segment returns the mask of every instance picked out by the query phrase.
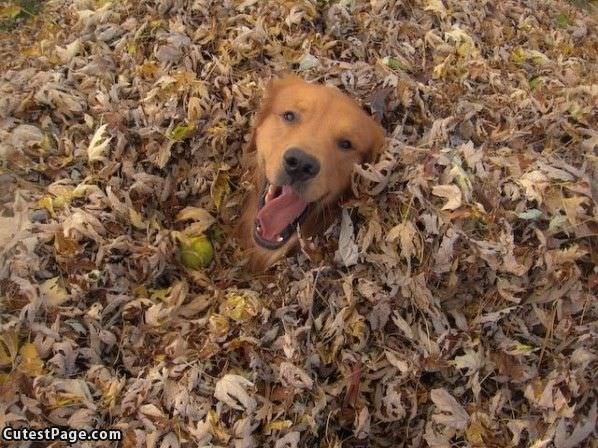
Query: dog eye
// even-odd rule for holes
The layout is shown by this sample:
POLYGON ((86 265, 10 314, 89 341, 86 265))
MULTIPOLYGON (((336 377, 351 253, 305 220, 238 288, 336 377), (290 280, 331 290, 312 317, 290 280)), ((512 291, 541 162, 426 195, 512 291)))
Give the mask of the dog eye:
POLYGON ((294 112, 290 111, 287 111, 282 114, 283 119, 288 122, 294 122, 296 119, 296 115, 294 112))
POLYGON ((353 146, 350 140, 344 139, 340 139, 337 144, 338 144, 338 147, 344 150, 349 150, 353 148, 353 146))

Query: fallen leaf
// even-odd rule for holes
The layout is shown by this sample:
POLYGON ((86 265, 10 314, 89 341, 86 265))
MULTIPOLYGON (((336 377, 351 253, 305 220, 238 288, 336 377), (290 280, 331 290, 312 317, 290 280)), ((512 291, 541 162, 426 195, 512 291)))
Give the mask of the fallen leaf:
POLYGON ((342 263, 345 267, 348 267, 356 264, 358 260, 358 247, 355 241, 354 229, 352 221, 347 210, 343 209, 342 213, 340 234, 339 237, 339 245, 337 253, 342 263))
POLYGON ((191 137, 194 133, 197 128, 193 125, 178 123, 168 134, 168 138, 172 140, 177 142, 181 142, 191 137))
POLYGON ((439 185, 433 187, 432 192, 434 195, 448 199, 447 203, 442 207, 442 210, 454 210, 460 207, 462 203, 462 194, 460 189, 455 185, 439 185))
POLYGON ((228 174, 223 170, 219 170, 217 175, 212 184, 210 191, 212 199, 217 210, 220 210, 225 201, 227 196, 229 195, 231 191, 228 174))
POLYGON ((429 11, 431 11, 437 14, 442 18, 446 18, 447 12, 446 8, 443 3, 442 0, 425 0, 425 6, 424 10, 429 11))
POLYGON ((16 332, 12 330, 8 330, 0 334, 0 366, 8 366, 13 365, 17 357, 19 351, 19 347, 18 336, 16 332))
POLYGON ((579 422, 574 428, 570 435, 568 433, 565 424, 565 419, 561 419, 559 422, 554 441, 556 448, 573 448, 581 446, 582 442, 592 435, 596 430, 597 419, 598 415, 596 402, 593 402, 590 409, 589 413, 586 417, 585 423, 579 422))
POLYGON ((430 394, 432 400, 439 412, 432 415, 432 418, 436 423, 445 425, 458 430, 465 430, 469 422, 469 415, 465 410, 446 389, 442 388, 443 389, 433 389, 430 394))
POLYGON ((45 300, 48 305, 53 306, 59 306, 66 302, 69 298, 69 295, 67 291, 60 283, 60 277, 54 277, 41 283, 39 288, 42 296, 45 300))
POLYGON ((257 316, 261 309, 261 304, 257 294, 252 291, 246 290, 232 290, 227 293, 225 299, 221 306, 221 314, 237 322, 244 323, 257 316))
MULTIPOLYGON (((179 221, 189 220, 198 221, 203 221, 214 222, 215 220, 210 214, 207 210, 201 208, 188 206, 177 213, 176 220, 179 221)), ((208 225, 206 228, 210 226, 208 225)))
POLYGON ((105 132, 108 124, 104 124, 97 129, 91 139, 87 149, 87 154, 89 162, 100 161, 105 160, 105 154, 108 149, 108 146, 113 137, 107 138, 105 136, 105 132))
POLYGON ((20 6, 12 4, 8 4, 10 5, 0 7, 0 19, 14 19, 18 17, 21 13, 22 12, 22 8, 20 6))
POLYGON ((214 397, 234 409, 240 410, 244 410, 250 413, 255 410, 257 404, 256 400, 249 395, 246 389, 249 387, 253 387, 253 383, 239 375, 231 374, 226 374, 217 382, 214 393, 214 397))
POLYGON ((299 443, 300 439, 300 432, 296 431, 291 431, 279 439, 275 443, 274 448, 298 448, 299 443))
POLYGON ((313 386, 313 381, 306 372, 291 363, 287 362, 282 362, 279 367, 280 375, 282 384, 286 386, 296 387, 302 389, 311 389, 313 386))
POLYGON ((20 361, 18 369, 26 375, 30 377, 35 377, 43 374, 43 363, 36 348, 34 344, 30 343, 26 343, 21 347, 19 352, 20 356, 20 361))
POLYGON ((530 209, 523 212, 522 212, 517 215, 520 219, 529 220, 536 220, 540 218, 543 214, 544 213, 540 210, 536 209, 530 209))

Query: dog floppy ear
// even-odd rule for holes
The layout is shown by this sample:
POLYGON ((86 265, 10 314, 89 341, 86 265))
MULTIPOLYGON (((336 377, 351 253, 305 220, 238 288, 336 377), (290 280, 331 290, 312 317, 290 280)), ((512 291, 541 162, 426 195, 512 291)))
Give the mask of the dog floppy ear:
POLYGON ((369 117, 369 121, 370 145, 367 152, 364 162, 371 162, 375 160, 381 153, 385 142, 385 132, 383 127, 379 124, 371 117, 369 117))

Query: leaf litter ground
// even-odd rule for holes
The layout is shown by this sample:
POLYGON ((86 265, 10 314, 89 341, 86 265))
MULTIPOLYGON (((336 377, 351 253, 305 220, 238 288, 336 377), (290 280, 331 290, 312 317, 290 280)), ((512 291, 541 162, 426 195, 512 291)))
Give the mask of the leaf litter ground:
POLYGON ((595 446, 597 346, 598 226, 596 11, 592 2, 435 0, 393 1, 128 1, 44 1, 42 10, 23 19, 19 1, 0 5, 0 90, 0 426, 116 428, 124 432, 123 446, 318 447, 595 446), (357 167, 351 198, 333 227, 265 275, 250 276, 230 230, 248 186, 239 158, 266 79, 285 70, 342 88, 381 118, 388 136, 384 154, 374 165, 357 167))

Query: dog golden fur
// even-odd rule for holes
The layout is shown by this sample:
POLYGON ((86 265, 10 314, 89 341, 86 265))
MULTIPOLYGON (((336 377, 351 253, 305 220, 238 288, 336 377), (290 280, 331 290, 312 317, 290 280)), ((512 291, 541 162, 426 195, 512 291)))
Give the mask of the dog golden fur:
POLYGON ((356 102, 335 88, 306 82, 296 76, 287 76, 270 82, 255 120, 253 131, 245 154, 247 167, 252 181, 252 187, 245 200, 237 232, 249 256, 249 266, 252 271, 263 271, 298 246, 297 228, 299 227, 303 238, 308 237, 330 224, 336 213, 335 207, 345 192, 349 189, 354 165, 371 160, 384 144, 384 131, 356 102))

